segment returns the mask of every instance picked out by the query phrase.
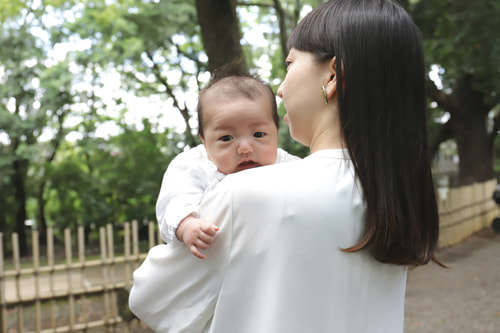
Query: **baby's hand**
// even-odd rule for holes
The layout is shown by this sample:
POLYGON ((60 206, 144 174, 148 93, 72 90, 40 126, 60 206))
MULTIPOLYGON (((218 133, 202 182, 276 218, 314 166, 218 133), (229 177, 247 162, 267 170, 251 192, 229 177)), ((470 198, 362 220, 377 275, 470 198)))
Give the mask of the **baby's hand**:
POLYGON ((219 229, 219 227, 213 223, 207 221, 203 219, 197 218, 190 215, 181 221, 177 229, 176 236, 177 234, 178 239, 184 242, 195 256, 201 259, 205 259, 206 257, 202 252, 201 254, 200 249, 208 249, 211 245, 215 238, 216 233, 219 229))

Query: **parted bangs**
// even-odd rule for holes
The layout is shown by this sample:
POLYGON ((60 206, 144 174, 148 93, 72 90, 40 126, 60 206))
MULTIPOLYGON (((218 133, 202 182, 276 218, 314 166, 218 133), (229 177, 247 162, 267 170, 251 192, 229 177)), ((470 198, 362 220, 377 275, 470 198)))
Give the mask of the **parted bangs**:
MULTIPOLYGON (((337 34, 335 27, 335 20, 334 20, 336 9, 330 7, 323 10, 315 10, 302 19, 290 35, 287 46, 289 51, 292 48, 314 54, 315 58, 318 62, 322 62, 332 59, 335 55, 335 45, 334 41, 337 34)), ((326 3, 316 8, 326 7, 326 3)))

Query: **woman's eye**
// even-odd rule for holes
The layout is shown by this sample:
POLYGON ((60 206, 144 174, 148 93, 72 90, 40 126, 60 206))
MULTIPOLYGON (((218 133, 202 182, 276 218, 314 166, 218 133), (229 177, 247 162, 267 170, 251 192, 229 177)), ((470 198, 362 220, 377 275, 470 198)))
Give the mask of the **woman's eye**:
POLYGON ((254 132, 254 137, 259 138, 261 138, 265 136, 265 133, 263 132, 256 132, 255 134, 254 132))
POLYGON ((291 63, 290 61, 285 61, 285 68, 286 68, 290 67, 288 66, 292 64, 291 63))
POLYGON ((232 140, 233 138, 233 137, 229 135, 225 135, 221 137, 218 139, 224 142, 227 142, 232 140))

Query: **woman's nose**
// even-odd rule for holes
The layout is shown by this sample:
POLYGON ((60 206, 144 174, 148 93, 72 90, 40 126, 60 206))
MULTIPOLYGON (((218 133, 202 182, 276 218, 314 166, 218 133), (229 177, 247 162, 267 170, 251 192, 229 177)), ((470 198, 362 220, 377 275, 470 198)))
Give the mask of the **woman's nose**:
POLYGON ((278 97, 282 98, 282 84, 280 84, 276 93, 278 97))

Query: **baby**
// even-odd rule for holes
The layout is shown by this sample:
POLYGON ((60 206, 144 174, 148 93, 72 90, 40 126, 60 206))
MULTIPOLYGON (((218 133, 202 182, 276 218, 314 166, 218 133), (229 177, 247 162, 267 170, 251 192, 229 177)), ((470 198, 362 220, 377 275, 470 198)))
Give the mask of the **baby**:
POLYGON ((203 144, 177 155, 169 165, 164 175, 156 207, 156 213, 162 239, 168 243, 177 243, 184 242, 195 256, 204 260, 205 256, 200 250, 209 248, 215 237, 218 226, 199 217, 198 206, 206 193, 226 175, 252 168, 298 159, 278 147, 279 117, 274 93, 269 86, 258 79, 248 75, 229 75, 231 76, 216 77, 200 93, 198 105, 199 136, 203 144))

